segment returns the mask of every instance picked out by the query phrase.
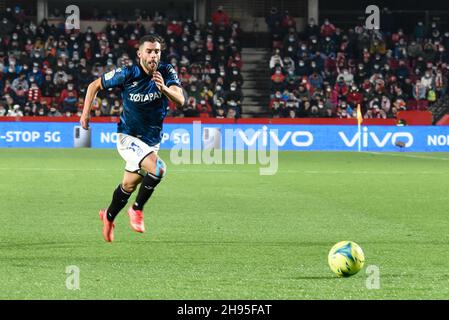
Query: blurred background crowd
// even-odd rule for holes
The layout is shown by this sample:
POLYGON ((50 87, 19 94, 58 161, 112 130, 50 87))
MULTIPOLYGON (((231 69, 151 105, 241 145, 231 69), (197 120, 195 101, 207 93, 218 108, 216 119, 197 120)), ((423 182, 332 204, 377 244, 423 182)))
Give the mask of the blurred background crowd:
POLYGON ((328 117, 349 118, 356 117, 356 106, 360 104, 364 118, 394 118, 399 110, 425 110, 439 99, 446 97, 448 84, 449 66, 449 30, 441 30, 436 22, 432 22, 429 28, 425 27, 423 21, 417 21, 413 33, 407 34, 400 28, 393 27, 392 21, 388 21, 389 13, 386 7, 382 13, 382 30, 368 30, 361 26, 357 26, 344 30, 333 25, 332 21, 326 18, 320 26, 311 18, 303 31, 298 32, 295 21, 287 12, 279 12, 274 6, 265 20, 270 30, 272 54, 268 63, 271 71, 271 87, 269 109, 273 117, 328 117))
MULTIPOLYGON (((89 19, 98 19, 107 22, 104 30, 95 33, 91 26, 82 31, 65 29, 64 24, 50 24, 44 19, 38 26, 26 16, 20 6, 6 8, 0 15, 0 116, 30 116, 34 115, 65 116, 79 115, 83 107, 85 94, 88 84, 109 70, 135 63, 139 38, 148 33, 157 33, 165 39, 166 45, 162 59, 175 67, 185 90, 186 102, 181 108, 170 104, 169 115, 177 117, 202 117, 237 118, 241 116, 244 99, 242 69, 244 61, 242 54, 242 30, 238 21, 232 20, 220 5, 211 15, 209 22, 203 25, 188 18, 176 18, 156 12, 152 15, 137 8, 131 18, 107 11, 103 13, 93 10, 89 19)), ((270 93, 268 109, 272 117, 328 117, 351 118, 356 116, 356 107, 360 104, 364 118, 395 118, 399 110, 425 110, 448 97, 449 55, 449 30, 442 30, 436 22, 427 25, 417 20, 413 32, 406 33, 390 19, 390 13, 386 7, 382 13, 382 30, 368 30, 360 25, 343 29, 336 26, 327 18, 321 24, 311 18, 305 27, 300 29, 288 11, 280 11, 274 6, 265 19, 270 35, 269 47, 272 52, 266 67, 270 70, 270 93)), ((94 102, 93 116, 118 116, 123 108, 119 89, 100 92, 94 102)), ((65 18, 56 8, 49 18, 65 18)))
MULTIPOLYGON (((187 102, 183 107, 177 108, 171 103, 169 116, 234 118, 240 115, 243 98, 241 87, 243 80, 241 73, 241 30, 238 22, 231 20, 221 7, 211 16, 211 20, 205 25, 201 26, 190 19, 179 20, 156 13, 154 16, 144 16, 138 11, 132 22, 118 22, 115 16, 108 12, 99 18, 106 20, 107 24, 103 32, 94 32, 90 26, 85 32, 65 30, 64 24, 50 25, 46 19, 37 25, 27 18, 20 6, 6 8, 0 15, 0 116, 66 116, 79 115, 83 107, 85 93, 89 83, 111 69, 131 65, 136 62, 136 53, 140 36, 150 33, 156 33, 165 38, 166 46, 162 59, 175 67, 183 84, 187 102), (143 24, 142 19, 149 23, 143 24)), ((92 111, 94 116, 118 116, 123 108, 119 89, 100 92, 94 102, 92 111)), ((56 10, 49 17, 58 17, 62 15, 56 10)))

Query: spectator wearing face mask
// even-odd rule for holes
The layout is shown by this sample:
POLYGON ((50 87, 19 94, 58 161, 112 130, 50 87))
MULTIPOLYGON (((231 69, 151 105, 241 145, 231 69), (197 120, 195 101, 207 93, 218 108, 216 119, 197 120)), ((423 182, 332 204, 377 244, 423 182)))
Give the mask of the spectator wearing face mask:
POLYGON ((343 78, 344 82, 349 86, 352 85, 353 81, 354 81, 354 77, 352 73, 351 74, 347 68, 344 68, 342 71, 337 77, 339 79, 343 78))
POLYGON ((44 76, 42 72, 39 68, 39 67, 38 63, 33 63, 33 67, 31 71, 29 73, 28 71, 27 77, 28 81, 32 76, 38 86, 41 87, 43 84, 44 80, 44 76))
POLYGON ((336 83, 335 83, 333 91, 334 91, 338 98, 339 99, 346 98, 346 97, 349 92, 349 88, 345 81, 343 77, 339 77, 336 83))
POLYGON ((204 99, 201 99, 197 105, 197 109, 199 116, 203 118, 207 118, 211 116, 212 112, 212 108, 208 101, 204 99))
POLYGON ((237 87, 237 83, 233 82, 230 85, 229 89, 227 92, 226 90, 224 95, 225 101, 226 104, 229 100, 233 100, 239 103, 240 105, 243 100, 243 94, 241 90, 237 87))
POLYGON ((26 82, 26 77, 25 73, 20 73, 18 77, 14 79, 11 85, 11 88, 15 94, 15 101, 22 105, 25 104, 26 100, 26 95, 28 92, 29 86, 27 80, 26 82))
POLYGON ((229 90, 225 92, 224 100, 225 104, 229 107, 235 108, 238 117, 241 113, 241 108, 243 100, 243 94, 241 90, 237 88, 237 85, 234 81, 230 86, 229 90))
POLYGON ((313 89, 314 90, 321 89, 323 86, 324 79, 323 78, 319 73, 315 72, 309 76, 309 82, 313 89))
POLYGON ((343 100, 339 102, 339 103, 337 106, 337 117, 342 118, 351 118, 352 116, 353 111, 351 107, 352 106, 348 106, 346 101, 343 100))
POLYGON ((269 67, 272 71, 276 66, 280 66, 283 67, 283 62, 282 58, 280 54, 280 50, 279 49, 275 49, 275 51, 273 55, 271 57, 269 63, 269 67))
POLYGON ((298 47, 296 55, 299 59, 307 58, 308 57, 310 52, 308 46, 306 42, 302 42, 298 47))
POLYGON ((209 104, 212 101, 214 93, 213 92, 211 89, 209 89, 207 85, 204 85, 200 93, 200 99, 202 100, 206 100, 209 104))
POLYGON ((77 105, 77 98, 75 95, 74 91, 69 91, 67 95, 64 99, 61 104, 61 109, 63 113, 67 116, 70 116, 76 114, 78 110, 77 105))
POLYGON ((10 41, 8 45, 9 46, 9 50, 14 53, 14 55, 20 54, 23 43, 20 37, 19 37, 20 25, 16 25, 18 26, 19 30, 15 29, 11 36, 10 41))
POLYGON ((362 104, 363 100, 363 95, 359 90, 358 88, 354 83, 351 87, 347 96, 347 101, 350 105, 355 106, 362 104))
POLYGON ((288 28, 288 33, 284 36, 283 43, 283 47, 285 48, 289 48, 287 47, 292 46, 295 52, 295 54, 298 48, 297 46, 298 40, 297 34, 294 28, 288 28))
POLYGON ((289 90, 290 91, 292 91, 296 89, 299 81, 299 77, 291 70, 287 73, 285 80, 285 88, 289 90))
POLYGON ((278 90, 282 90, 285 84, 285 76, 282 72, 281 68, 279 67, 277 67, 274 73, 271 77, 271 90, 274 91, 278 90))
POLYGON ((191 97, 195 98, 196 101, 199 101, 201 98, 201 93, 199 89, 198 88, 196 83, 193 83, 188 87, 187 92, 188 96, 191 97))
POLYGON ((60 96, 58 100, 58 105, 62 105, 63 102, 70 94, 71 100, 72 103, 72 97, 76 98, 74 99, 76 100, 78 96, 78 93, 74 87, 73 83, 68 83, 66 88, 62 90, 60 96))
POLYGON ((242 62, 240 54, 236 54, 235 56, 230 56, 227 64, 228 68, 231 68, 233 64, 238 70, 241 70, 243 65, 242 62))
POLYGON ((107 97, 106 97, 101 100, 101 104, 99 109, 101 113, 101 115, 106 115, 104 116, 110 115, 110 110, 111 108, 109 100, 107 97))
POLYGON ((327 56, 331 55, 336 50, 336 46, 334 41, 331 36, 325 36, 321 44, 321 51, 327 56))
POLYGON ((420 42, 425 36, 426 32, 424 24, 422 21, 418 21, 414 28, 414 36, 416 40, 416 41, 420 42))
POLYGON ((11 20, 4 16, 2 19, 0 26, 0 36, 4 37, 5 36, 10 35, 11 33, 14 29, 14 25, 11 20))
POLYGON ((52 117, 60 117, 62 116, 61 112, 57 109, 55 105, 52 105, 50 108, 48 114, 47 112, 47 116, 52 117))
POLYGON ((221 100, 221 104, 223 103, 225 94, 225 90, 224 90, 222 85, 220 84, 216 84, 214 89, 214 93, 212 99, 213 106, 214 105, 216 105, 219 100, 221 100))
POLYGON ((421 80, 417 80, 414 86, 413 87, 413 96, 415 100, 425 100, 426 98, 427 89, 426 86, 421 83, 421 80))
POLYGON ((421 84, 428 90, 430 90, 432 88, 434 81, 434 79, 432 75, 431 71, 426 71, 424 75, 421 78, 421 84))
POLYGON ((310 68, 309 65, 306 64, 305 61, 301 59, 301 60, 298 61, 298 66, 295 70, 296 75, 301 76, 299 77, 306 76, 312 73, 310 68))
POLYGON ((243 32, 238 21, 234 21, 231 26, 231 33, 230 37, 231 37, 230 41, 234 39, 236 42, 236 44, 240 51, 241 48, 240 43, 243 32))
POLYGON ((119 34, 123 34, 123 25, 120 23, 114 18, 112 18, 108 23, 105 29, 106 33, 110 36, 113 42, 117 42, 119 34))
POLYGON ((311 72, 317 71, 318 72, 322 72, 324 69, 324 65, 325 63, 324 58, 321 52, 320 51, 316 51, 315 54, 311 55, 311 59, 310 64, 311 72))
POLYGON ((277 117, 281 115, 285 107, 285 105, 286 101, 284 100, 280 91, 276 91, 274 95, 271 99, 269 103, 269 109, 272 117, 277 117))

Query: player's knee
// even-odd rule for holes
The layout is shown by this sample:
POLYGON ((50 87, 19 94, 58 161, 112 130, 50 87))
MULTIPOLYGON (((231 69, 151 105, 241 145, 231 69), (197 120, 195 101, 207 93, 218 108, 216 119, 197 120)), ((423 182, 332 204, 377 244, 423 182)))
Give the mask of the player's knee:
POLYGON ((156 176, 162 179, 166 174, 167 169, 164 161, 158 157, 156 163, 155 176, 156 176))
POLYGON ((122 184, 122 189, 127 192, 130 193, 134 192, 136 190, 137 186, 137 184, 125 181, 123 181, 122 184))

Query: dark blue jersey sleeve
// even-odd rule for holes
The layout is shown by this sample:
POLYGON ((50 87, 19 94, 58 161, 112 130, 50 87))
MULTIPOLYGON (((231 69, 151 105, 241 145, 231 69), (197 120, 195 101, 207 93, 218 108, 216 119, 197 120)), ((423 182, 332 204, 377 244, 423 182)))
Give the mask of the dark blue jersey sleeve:
POLYGON ((101 76, 101 82, 103 89, 106 89, 118 87, 122 87, 125 83, 132 71, 127 67, 123 68, 118 68, 110 71, 106 73, 101 76))
POLYGON ((172 85, 176 85, 180 87, 182 87, 176 71, 171 64, 167 64, 166 69, 166 73, 164 77, 166 86, 169 87, 172 85))

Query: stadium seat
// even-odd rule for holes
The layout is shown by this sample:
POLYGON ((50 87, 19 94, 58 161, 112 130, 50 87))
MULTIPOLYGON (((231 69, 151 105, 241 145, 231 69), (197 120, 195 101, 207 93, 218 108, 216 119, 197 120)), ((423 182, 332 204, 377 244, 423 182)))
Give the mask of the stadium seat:
POLYGON ((54 98, 52 97, 41 97, 40 102, 42 103, 46 103, 47 106, 50 106, 54 100, 54 98))

